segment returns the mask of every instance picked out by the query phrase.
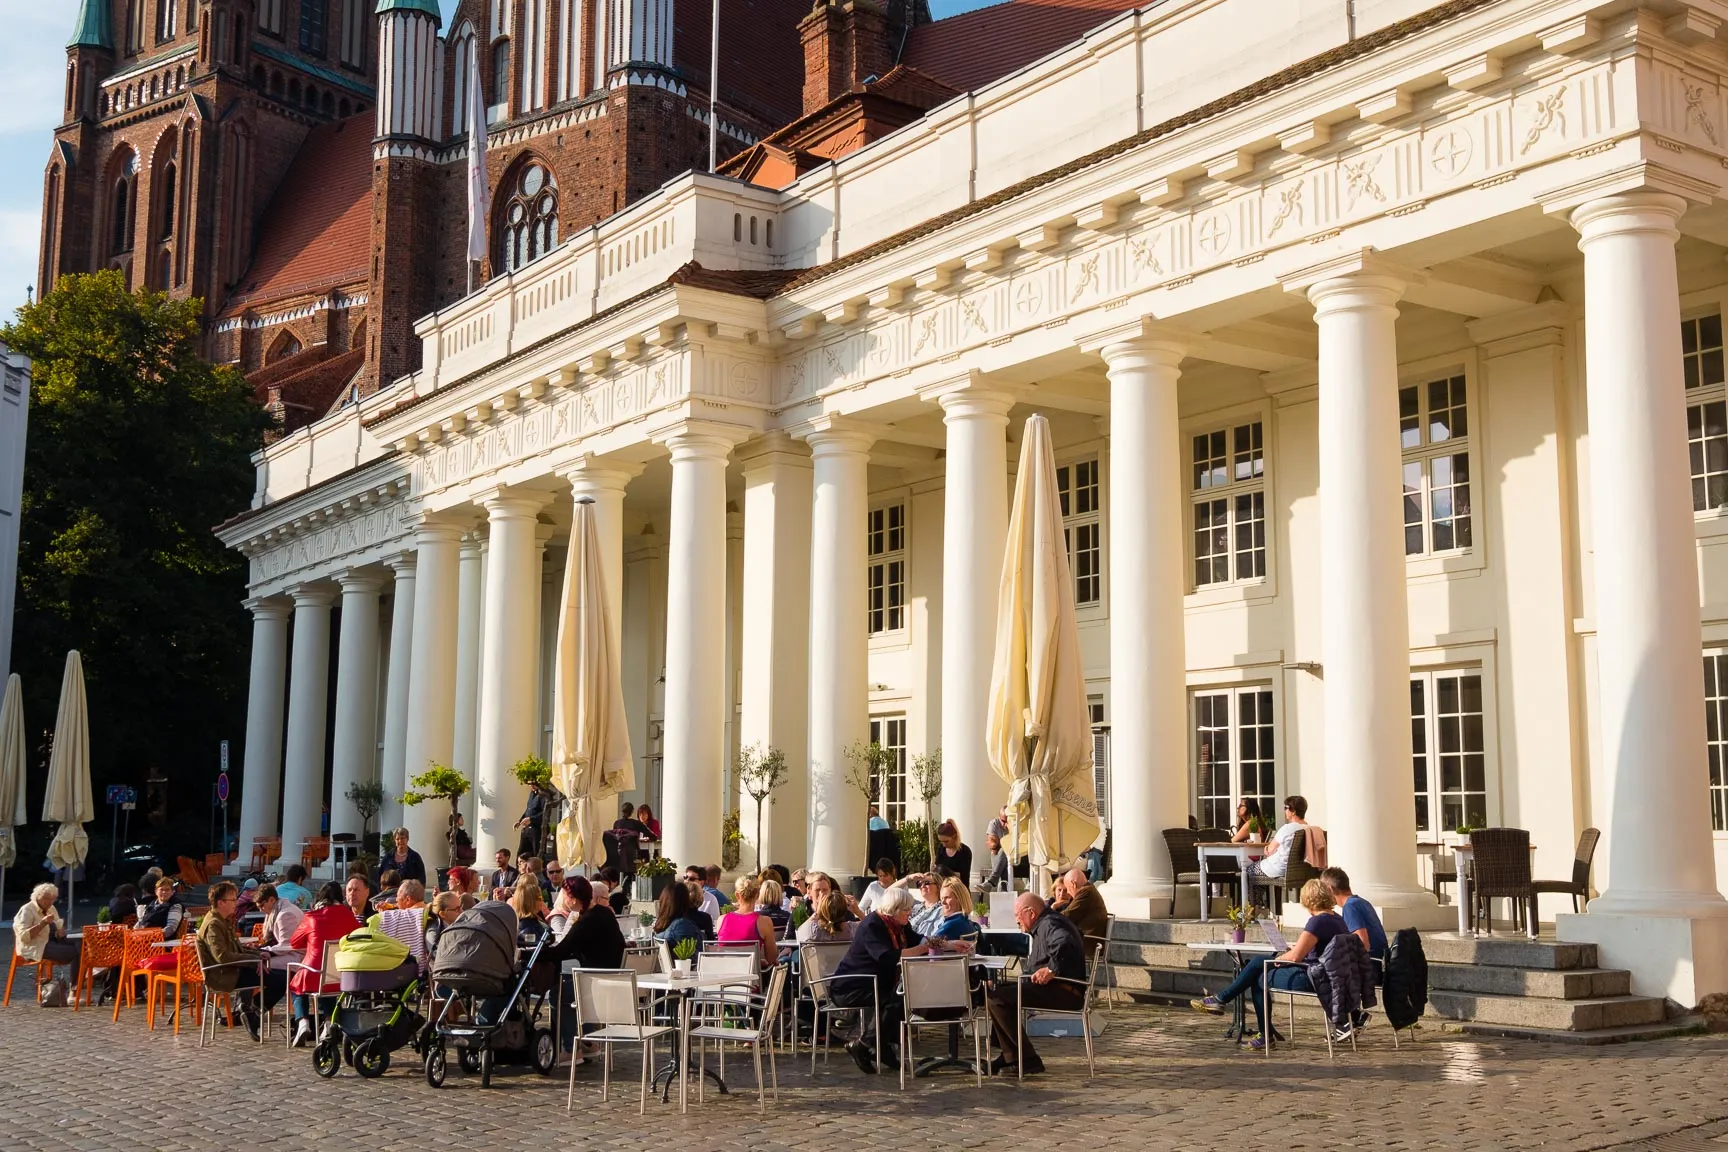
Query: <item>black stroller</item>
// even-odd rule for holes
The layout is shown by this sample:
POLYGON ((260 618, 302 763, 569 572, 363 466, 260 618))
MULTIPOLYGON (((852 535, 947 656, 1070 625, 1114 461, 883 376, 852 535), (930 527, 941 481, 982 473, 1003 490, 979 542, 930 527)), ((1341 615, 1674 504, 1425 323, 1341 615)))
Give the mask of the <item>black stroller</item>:
POLYGON ((339 974, 341 992, 329 1022, 313 1051, 314 1067, 320 1077, 333 1078, 345 1060, 364 1078, 379 1077, 389 1069, 391 1052, 411 1044, 418 1056, 424 1046, 421 1034, 427 1022, 417 1009, 421 988, 416 962, 411 959, 389 970, 342 970, 339 974))
POLYGON ((447 1047, 453 1045, 463 1071, 480 1075, 482 1088, 489 1086, 496 1060, 529 1063, 542 1075, 551 1075, 556 1065, 559 1043, 551 1026, 550 1000, 559 980, 555 964, 537 965, 551 932, 542 932, 518 965, 517 916, 507 903, 485 900, 461 915, 443 931, 430 967, 435 994, 446 997, 422 1048, 427 1084, 441 1088, 447 1075, 447 1047), (483 1024, 479 1018, 480 1001, 505 997, 505 1002, 483 1024))

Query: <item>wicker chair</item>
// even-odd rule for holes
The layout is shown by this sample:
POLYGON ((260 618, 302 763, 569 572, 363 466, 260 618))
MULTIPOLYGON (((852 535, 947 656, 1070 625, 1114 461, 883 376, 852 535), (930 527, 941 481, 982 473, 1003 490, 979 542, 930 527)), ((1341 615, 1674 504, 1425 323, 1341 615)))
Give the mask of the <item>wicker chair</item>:
MULTIPOLYGON (((1200 884, 1198 845, 1202 842, 1211 842, 1216 830, 1209 832, 1186 828, 1168 828, 1163 830, 1163 837, 1172 862, 1174 885, 1200 884)), ((1228 891, 1234 883, 1230 874, 1218 875, 1209 862, 1208 869, 1208 886, 1228 891)), ((1169 917, 1174 918, 1175 894, 1173 889, 1169 917)), ((1201 892, 1202 901, 1209 899, 1209 893, 1201 892)), ((1223 834, 1222 839, 1228 839, 1228 834, 1223 834)))
POLYGON ((1531 872, 1528 830, 1512 828, 1488 828, 1471 832, 1470 841, 1472 849, 1471 888, 1473 923, 1482 923, 1492 935, 1492 900, 1497 897, 1513 900, 1515 917, 1521 922, 1528 916, 1535 898, 1531 872))
POLYGON ((1581 833, 1575 853, 1572 876, 1569 881, 1534 881, 1531 886, 1533 911, 1539 918, 1539 909, 1534 907, 1538 895, 1544 893, 1560 893, 1571 895, 1574 912, 1581 911, 1580 901, 1588 902, 1592 859, 1601 835, 1597 828, 1591 827, 1581 833))

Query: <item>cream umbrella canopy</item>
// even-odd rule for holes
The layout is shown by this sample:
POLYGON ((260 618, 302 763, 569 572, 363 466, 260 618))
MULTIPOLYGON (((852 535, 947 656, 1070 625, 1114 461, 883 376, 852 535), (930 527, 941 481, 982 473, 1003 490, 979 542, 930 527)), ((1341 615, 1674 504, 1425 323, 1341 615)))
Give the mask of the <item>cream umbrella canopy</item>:
POLYGON ((16 852, 14 828, 27 821, 25 747, 20 678, 16 673, 9 675, 0 709, 0 905, 3 901, 5 871, 15 862, 16 852))
POLYGON ((1092 773, 1092 741, 1071 574, 1067 556, 1049 425, 1042 415, 1032 415, 1025 423, 999 593, 996 640, 987 723, 987 746, 993 768, 1009 786, 1009 819, 1017 850, 1025 844, 1039 894, 1050 869, 1066 867, 1104 838, 1092 773))
POLYGON ((579 861, 592 870, 604 861, 601 810, 606 799, 634 787, 634 771, 621 687, 619 663, 608 621, 607 588, 594 503, 586 498, 576 503, 560 609, 554 663, 553 724, 553 769, 555 781, 571 803, 557 830, 558 852, 567 867, 579 861))
POLYGON ((73 921, 73 877, 88 853, 88 840, 83 825, 94 817, 91 781, 87 702, 80 654, 74 650, 68 652, 58 709, 42 819, 60 825, 47 851, 52 864, 68 869, 68 925, 73 921))

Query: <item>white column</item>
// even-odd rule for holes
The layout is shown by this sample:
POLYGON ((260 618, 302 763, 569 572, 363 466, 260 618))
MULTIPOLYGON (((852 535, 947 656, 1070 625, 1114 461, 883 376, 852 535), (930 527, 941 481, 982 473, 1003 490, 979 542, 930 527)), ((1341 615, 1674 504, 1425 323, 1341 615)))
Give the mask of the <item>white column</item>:
POLYGON ((1728 905, 1717 891, 1710 829, 1695 536, 1689 493, 1675 248, 1684 200, 1660 192, 1636 192, 1588 201, 1571 212, 1585 260, 1587 401, 1589 422, 1600 718, 1606 792, 1604 835, 1610 848, 1605 889, 1584 914, 1557 920, 1562 937, 1598 942, 1603 964, 1632 969, 1634 991, 1693 1005, 1704 993, 1728 991, 1728 905))
POLYGON ((997 601, 1007 529, 1008 477, 1006 432, 1012 396, 975 386, 964 386, 939 394, 946 427, 945 525, 942 623, 942 723, 943 787, 939 815, 955 819, 964 841, 980 851, 987 824, 1007 798, 1007 786, 989 765, 986 744, 988 700, 994 652, 997 601))
POLYGON ((519 834, 512 826, 523 810, 527 791, 510 774, 514 763, 537 752, 538 742, 536 730, 541 575, 537 542, 537 513, 549 501, 547 493, 495 488, 479 500, 488 515, 489 565, 485 592, 480 701, 477 737, 477 786, 480 792, 479 827, 471 830, 480 860, 489 859, 498 847, 517 848, 519 834))
POLYGON ((1187 340, 1179 334, 1150 332, 1100 347, 1110 381, 1109 435, 1110 544, 1109 548, 1112 802, 1114 868, 1107 895, 1111 907, 1126 916, 1166 915, 1175 880, 1160 830, 1185 827, 1189 810, 1185 669, 1184 494, 1177 387, 1187 340))
MULTIPOLYGON (((450 766, 453 752, 455 669, 460 527, 446 522, 424 521, 417 527, 412 650, 403 763, 403 789, 410 790, 409 782, 434 763, 450 766)), ((445 837, 447 809, 440 801, 402 807, 402 825, 410 831, 410 844, 420 852, 429 869, 446 863, 445 837)))
POLYGON ((452 767, 471 781, 476 780, 477 728, 479 700, 481 624, 483 600, 482 533, 469 531, 463 535, 459 548, 455 691, 453 721, 452 767))
POLYGON ((745 797, 740 812, 747 853, 752 860, 764 840, 775 861, 798 867, 810 864, 809 694, 812 466, 808 450, 783 433, 773 433, 750 445, 741 455, 744 486, 742 625, 740 743, 744 747, 777 748, 787 756, 788 778, 764 809, 761 829, 756 826, 755 804, 745 797))
POLYGON ((725 724, 725 564, 726 542, 725 480, 728 454, 740 433, 724 426, 688 423, 664 440, 671 453, 672 485, 668 569, 662 822, 664 854, 678 865, 719 863, 721 851, 722 794, 725 724))
POLYGON ((254 619, 238 846, 241 860, 249 860, 254 839, 277 834, 279 788, 282 765, 289 606, 280 600, 255 599, 245 602, 254 619))
POLYGON ((1320 482, 1326 811, 1310 811, 1310 819, 1328 830, 1330 858, 1346 864, 1357 892, 1379 907, 1389 927, 1426 923, 1438 911, 1434 899, 1420 887, 1417 876, 1409 698, 1409 633, 1400 485, 1401 459, 1395 324, 1405 279, 1368 258, 1353 257, 1314 270, 1301 285, 1314 307, 1318 329, 1320 482))
POLYGON ((402 813, 400 797, 406 789, 404 773, 407 736, 409 691, 412 665, 415 606, 416 553, 408 552, 388 561, 394 575, 391 627, 386 690, 383 746, 379 777, 383 793, 383 802, 374 831, 400 826, 402 813))
POLYGON ((277 867, 300 862, 303 840, 319 835, 322 813, 329 668, 330 614, 334 596, 326 587, 304 586, 293 590, 294 614, 282 821, 282 854, 277 867))
POLYGON ((601 460, 589 455, 563 473, 577 502, 592 500, 606 582, 606 603, 614 653, 621 652, 624 583, 623 506, 627 484, 642 471, 641 465, 601 460))
POLYGON ((866 874, 867 824, 864 797, 846 783, 845 749, 868 741, 867 525, 869 449, 875 438, 870 433, 831 423, 806 436, 812 450, 813 476, 809 614, 809 756, 811 767, 811 866, 840 878, 866 874))
POLYGON ((377 731, 380 591, 383 583, 375 573, 357 570, 338 577, 342 598, 338 648, 337 687, 330 809, 330 833, 360 834, 362 830, 361 817, 346 793, 353 785, 373 779, 377 731))

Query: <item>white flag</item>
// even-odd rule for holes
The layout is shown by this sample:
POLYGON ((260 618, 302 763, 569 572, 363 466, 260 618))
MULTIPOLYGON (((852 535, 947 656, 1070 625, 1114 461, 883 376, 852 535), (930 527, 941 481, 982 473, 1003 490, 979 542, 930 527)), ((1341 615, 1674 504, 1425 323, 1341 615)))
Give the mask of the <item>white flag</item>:
POLYGON ((485 158, 487 141, 486 106, 482 92, 477 50, 471 42, 467 109, 470 137, 468 164, 468 260, 483 261, 488 252, 486 220, 489 214, 490 197, 485 158))

